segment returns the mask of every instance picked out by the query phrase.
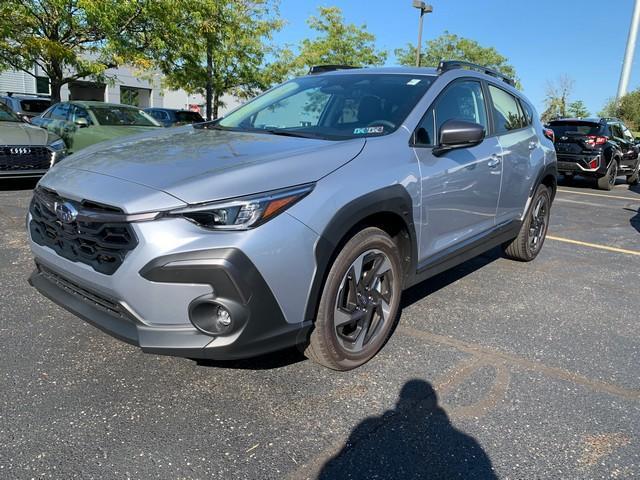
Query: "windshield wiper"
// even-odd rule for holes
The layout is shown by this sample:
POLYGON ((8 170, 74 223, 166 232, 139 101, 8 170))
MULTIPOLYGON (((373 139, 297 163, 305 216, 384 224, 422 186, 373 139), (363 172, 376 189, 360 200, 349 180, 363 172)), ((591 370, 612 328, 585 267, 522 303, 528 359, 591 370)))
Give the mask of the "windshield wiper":
POLYGON ((263 129, 256 129, 250 131, 263 132, 268 133, 276 135, 304 138, 322 139, 322 137, 318 135, 306 132, 302 132, 293 130, 272 128, 265 128, 263 129))

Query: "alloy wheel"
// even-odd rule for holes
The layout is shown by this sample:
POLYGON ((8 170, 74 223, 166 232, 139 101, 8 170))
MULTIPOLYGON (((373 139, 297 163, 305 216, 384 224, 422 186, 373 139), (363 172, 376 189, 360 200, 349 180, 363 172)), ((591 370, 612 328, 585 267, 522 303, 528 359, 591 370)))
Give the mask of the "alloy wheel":
POLYGON ((348 353, 357 354, 365 350, 367 346, 375 342, 387 323, 393 321, 390 317, 392 300, 394 293, 394 276, 392 263, 385 253, 376 249, 370 249, 359 255, 351 265, 345 274, 338 289, 334 312, 334 325, 337 341, 348 353))
POLYGON ((532 217, 529 229, 529 247, 532 253, 536 253, 541 247, 546 233, 548 222, 548 215, 549 209, 547 197, 543 195, 539 196, 532 212, 532 217))

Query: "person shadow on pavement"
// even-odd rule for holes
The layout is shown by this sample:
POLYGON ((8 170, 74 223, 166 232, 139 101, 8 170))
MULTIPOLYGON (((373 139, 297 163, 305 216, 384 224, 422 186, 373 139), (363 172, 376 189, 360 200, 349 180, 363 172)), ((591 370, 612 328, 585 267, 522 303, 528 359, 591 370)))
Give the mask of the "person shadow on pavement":
POLYGON ((456 429, 451 423, 445 411, 439 406, 436 393, 431 385, 426 381, 415 379, 404 384, 395 408, 378 417, 367 418, 353 430, 346 444, 339 453, 323 466, 318 478, 322 480, 351 479, 382 479, 386 480, 403 479, 497 479, 489 457, 474 438, 456 429))

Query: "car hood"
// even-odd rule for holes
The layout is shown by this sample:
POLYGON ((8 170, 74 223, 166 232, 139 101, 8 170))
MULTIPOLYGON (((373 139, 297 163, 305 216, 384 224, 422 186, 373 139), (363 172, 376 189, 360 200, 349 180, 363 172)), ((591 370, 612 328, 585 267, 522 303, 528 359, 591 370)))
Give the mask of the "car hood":
POLYGON ((197 128, 186 126, 130 137, 92 146, 68 157, 54 168, 78 169, 111 176, 163 191, 189 204, 225 199, 316 181, 356 157, 364 147, 365 139, 354 139, 340 142, 265 134, 197 128))
POLYGON ((0 122, 0 145, 19 145, 42 146, 46 145, 49 135, 47 131, 41 128, 33 126, 20 122, 0 122))

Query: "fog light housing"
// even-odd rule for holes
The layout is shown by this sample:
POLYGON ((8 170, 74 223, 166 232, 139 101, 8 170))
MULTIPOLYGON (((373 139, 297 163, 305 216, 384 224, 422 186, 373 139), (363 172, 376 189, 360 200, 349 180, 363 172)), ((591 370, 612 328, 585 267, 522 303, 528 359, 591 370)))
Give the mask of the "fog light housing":
POLYGON ((241 305, 229 299, 217 298, 211 295, 205 295, 194 300, 189 306, 188 312, 189 318, 194 327, 203 333, 213 336, 222 336, 231 335, 243 326, 246 322, 247 314, 245 308, 241 305))
POLYGON ((232 322, 231 313, 227 309, 222 306, 218 306, 216 315, 217 317, 217 322, 221 327, 225 328, 230 326, 232 322))

